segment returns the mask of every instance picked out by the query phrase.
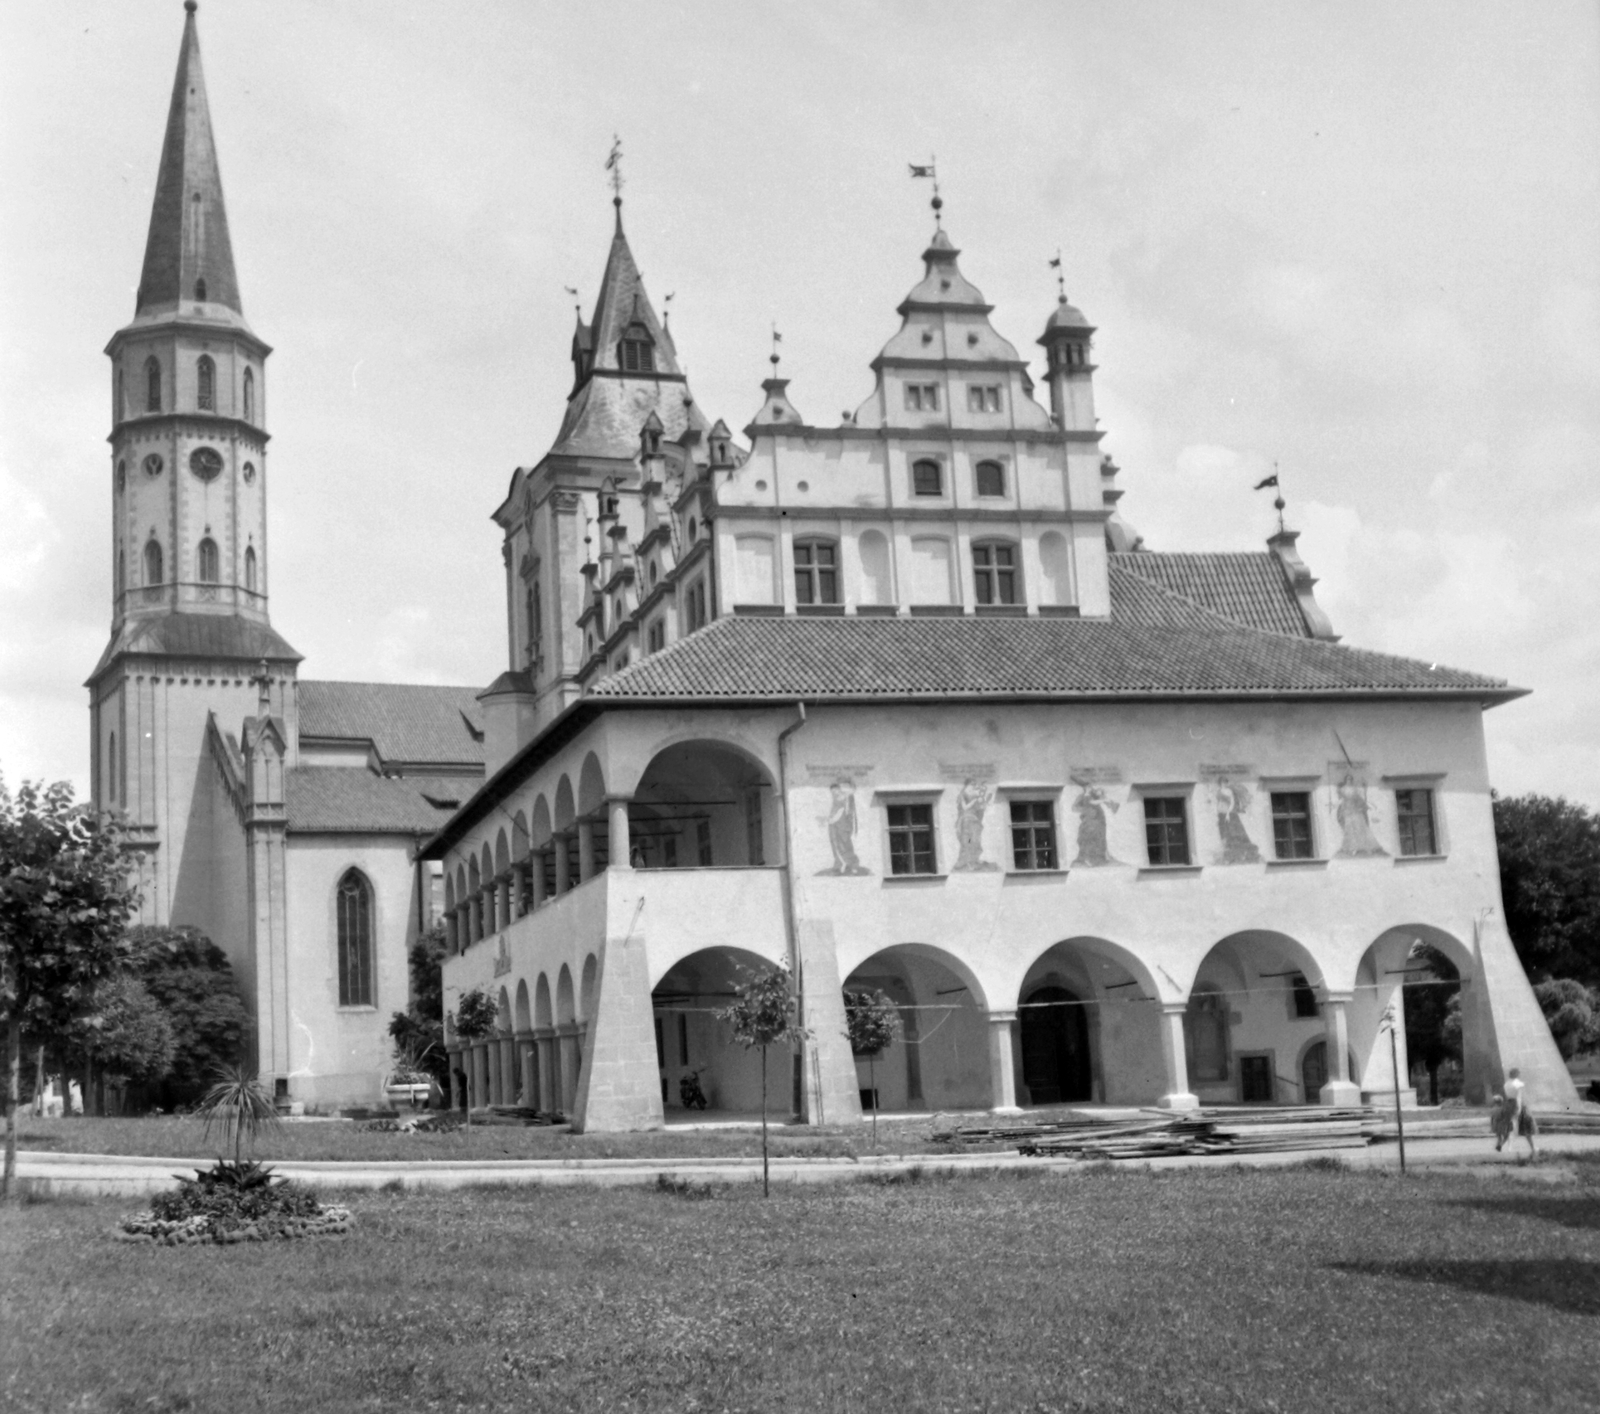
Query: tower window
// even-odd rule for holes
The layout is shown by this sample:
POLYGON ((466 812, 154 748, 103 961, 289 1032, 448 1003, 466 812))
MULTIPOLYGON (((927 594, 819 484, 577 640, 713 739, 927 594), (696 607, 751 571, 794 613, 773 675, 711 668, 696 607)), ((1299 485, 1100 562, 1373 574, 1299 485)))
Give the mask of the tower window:
POLYGON ((210 411, 215 409, 215 367, 213 361, 207 356, 202 356, 197 363, 197 408, 210 411))
POLYGON ((124 398, 123 373, 119 367, 115 375, 114 398, 114 419, 119 423, 126 414, 124 398))
POLYGON ((976 491, 979 496, 992 497, 1001 497, 1006 494, 1004 465, 991 460, 979 462, 976 468, 976 491))
POLYGON ((194 290, 194 298, 198 301, 205 301, 207 298, 207 288, 205 280, 202 278, 196 280, 194 290))
POLYGON ((942 470, 938 462, 930 459, 924 459, 914 463, 912 469, 913 494, 920 496, 942 496, 942 470))
POLYGON ((126 460, 119 460, 116 467, 115 480, 116 491, 120 493, 124 491, 126 486, 126 460))
POLYGON ((797 603, 803 605, 839 603, 837 564, 837 548, 834 542, 825 540, 803 540, 794 544, 794 568, 797 603))
POLYGON ((243 375, 243 416, 245 421, 254 422, 254 387, 253 370, 246 368, 243 375))
POLYGON ((120 547, 117 554, 116 569, 116 594, 120 598, 126 590, 126 566, 125 553, 120 547))
POLYGON ((218 548, 214 540, 206 536, 199 544, 197 557, 198 577, 202 584, 215 584, 219 580, 219 561, 218 548))
POLYGON ((1015 546, 1008 543, 989 543, 973 545, 974 582, 976 602, 981 605, 1011 605, 1018 602, 1015 546))
POLYGON ((373 978, 372 891, 364 875, 352 867, 340 880, 337 898, 337 944, 340 1006, 370 1006, 374 1004, 373 978))
POLYGON ((109 734, 107 760, 107 776, 105 784, 105 797, 108 805, 115 805, 117 801, 117 739, 114 731, 109 734))
POLYGON ((244 560, 245 580, 245 586, 247 591, 253 594, 257 591, 257 557, 253 547, 247 547, 244 560))
POLYGON ((619 365, 623 372, 653 373, 655 369, 653 344, 645 327, 640 324, 629 325, 619 345, 619 365))
POLYGON ((146 410, 150 412, 160 412, 162 407, 162 393, 161 389, 162 377, 159 361, 154 357, 150 357, 145 364, 147 387, 146 410))
POLYGON ((160 544, 154 538, 146 543, 143 556, 144 564, 144 581, 147 586, 160 586, 163 582, 163 556, 160 544))

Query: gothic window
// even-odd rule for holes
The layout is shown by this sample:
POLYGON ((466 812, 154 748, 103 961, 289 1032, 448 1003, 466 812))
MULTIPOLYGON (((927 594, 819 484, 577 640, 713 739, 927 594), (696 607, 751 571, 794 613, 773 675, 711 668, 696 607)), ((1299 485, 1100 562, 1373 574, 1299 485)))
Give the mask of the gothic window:
POLYGON ((245 421, 254 422, 254 386, 253 371, 247 367, 243 375, 243 416, 245 421))
POLYGON ((215 407, 215 365, 208 356, 202 356, 197 363, 197 407, 201 410, 212 411, 215 407))
POLYGON ((107 763, 107 776, 105 784, 105 796, 107 804, 114 805, 117 799, 117 739, 114 731, 109 736, 107 763))
POLYGON ((119 598, 125 592, 126 584, 126 572, 125 553, 120 547, 117 554, 116 569, 116 592, 119 598))
POLYGON ((161 368, 158 360, 153 356, 147 359, 145 367, 147 386, 146 408, 147 412, 160 412, 162 407, 161 368))
POLYGON ((839 603, 837 563, 837 546, 832 540, 798 540, 794 545, 794 568, 797 603, 803 605, 826 605, 839 603))
POLYGON ((337 897, 337 939, 340 1006, 374 1006, 372 895, 370 884, 360 870, 349 869, 339 883, 337 897))
POLYGON ((999 462, 988 460, 977 463, 976 471, 976 491, 980 497, 1000 497, 1006 494, 1004 466, 999 462))
POLYGON ((625 332, 619 346, 619 365, 623 372, 653 373, 655 368, 653 344, 646 328, 640 324, 632 324, 625 332))
POLYGON ((213 539, 206 537, 201 540, 198 548, 197 561, 199 582, 206 584, 216 584, 219 578, 218 547, 213 539))
POLYGON ((936 460, 924 459, 914 463, 912 469, 913 492, 919 496, 938 496, 942 494, 942 468, 936 460))
POLYGON ((972 547, 976 602, 980 605, 1015 605, 1018 601, 1016 559, 1016 548, 1007 542, 976 544, 972 547))
POLYGON ((160 586, 163 582, 163 555, 160 543, 153 538, 147 542, 144 551, 144 581, 147 586, 160 586))
POLYGON ((257 591, 257 559, 253 546, 246 549, 244 561, 245 585, 246 590, 252 594, 257 591))

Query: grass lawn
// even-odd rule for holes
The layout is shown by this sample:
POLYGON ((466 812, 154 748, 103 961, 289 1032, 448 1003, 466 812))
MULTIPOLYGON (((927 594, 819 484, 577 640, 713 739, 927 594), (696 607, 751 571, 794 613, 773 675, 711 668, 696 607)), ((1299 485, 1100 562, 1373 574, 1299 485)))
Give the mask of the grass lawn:
MULTIPOLYGON (((255 1156, 271 1160, 445 1160, 716 1157, 760 1154, 759 1129, 674 1131, 634 1134, 572 1135, 564 1128, 479 1125, 439 1134, 408 1134, 369 1131, 356 1122, 288 1122, 257 1139, 255 1156)), ((208 1158, 222 1149, 215 1132, 207 1144, 201 1122, 191 1117, 92 1118, 43 1119, 18 1115, 18 1148, 64 1152, 208 1158)), ((879 1124, 879 1146, 874 1150, 868 1124, 847 1127, 774 1126, 770 1133, 772 1154, 792 1157, 947 1151, 928 1142, 935 1116, 879 1124)))
POLYGON ((0 1405, 14 1411, 662 1410, 1325 1411, 1574 1411, 1600 1408, 1600 1164, 1577 1163, 1564 1183, 1539 1182, 1555 1168, 1399 1177, 1321 1169, 1151 1173, 1098 1167, 1010 1180, 948 1179, 779 1190, 768 1202, 749 1184, 696 1200, 654 1191, 538 1190, 363 1194, 352 1198, 359 1229, 348 1239, 208 1248, 125 1247, 106 1235, 122 1204, 45 1202, 0 1212, 0 1405))

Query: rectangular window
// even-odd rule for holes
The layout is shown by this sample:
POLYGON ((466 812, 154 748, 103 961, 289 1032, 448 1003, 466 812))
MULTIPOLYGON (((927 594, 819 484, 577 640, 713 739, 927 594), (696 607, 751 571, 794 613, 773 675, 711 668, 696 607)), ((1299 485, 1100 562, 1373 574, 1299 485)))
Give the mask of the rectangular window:
POLYGON ((1001 391, 999 385, 968 385, 968 403, 969 411, 978 413, 989 412, 993 413, 1001 411, 1001 391))
POLYGON ((912 469, 913 491, 917 496, 940 496, 942 492, 942 468, 938 462, 926 459, 915 462, 912 469))
POLYGON ((1013 801, 1010 805, 1013 851, 1013 867, 1017 870, 1052 870, 1058 868, 1052 803, 1048 801, 1013 801))
POLYGON ((982 497, 1001 497, 1005 496, 1005 472, 1002 464, 995 461, 981 461, 976 466, 976 493, 982 497))
POLYGON ((909 384, 905 385, 905 405, 907 410, 935 412, 939 410, 939 388, 937 384, 909 384))
POLYGON ((932 804, 906 804, 887 806, 891 875, 936 874, 932 804))
POLYGON ((1003 543, 973 546, 976 603, 983 605, 1009 605, 1017 603, 1015 557, 1014 547, 1003 543))
POLYGON ((1433 790, 1428 788, 1399 789, 1395 793, 1401 856, 1426 856, 1438 853, 1434 811, 1433 790))
POLYGON ((1239 1065, 1242 1103, 1272 1103, 1275 1098, 1275 1091, 1272 1056, 1263 1054, 1239 1056, 1239 1065))
POLYGON ((1144 807, 1148 862, 1152 866, 1186 866, 1190 864, 1190 856, 1186 816, 1186 803, 1183 797, 1152 797, 1144 798, 1144 807))
POLYGON ((1311 823, 1311 808, 1309 792, 1271 792, 1271 801, 1275 854, 1281 860, 1314 858, 1311 823))
POLYGON ((794 546, 794 568, 797 604, 838 604, 837 548, 831 541, 797 541, 794 546))
POLYGON ((658 621, 651 624, 647 632, 647 651, 653 653, 661 651, 664 646, 665 630, 664 622, 658 621))

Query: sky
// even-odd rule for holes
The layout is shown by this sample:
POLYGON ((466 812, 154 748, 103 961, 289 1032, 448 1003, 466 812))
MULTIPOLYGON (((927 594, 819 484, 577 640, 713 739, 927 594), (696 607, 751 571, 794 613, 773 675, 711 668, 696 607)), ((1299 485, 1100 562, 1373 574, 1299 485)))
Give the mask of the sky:
MULTIPOLYGON (((1491 781, 1503 792, 1548 791, 1600 808, 1600 494, 1600 7, 1593 3, 944 3, 522 3, 517 0, 204 0, 197 20, 245 316, 276 351, 267 365, 272 623, 303 654, 302 677, 485 684, 506 666, 504 582, 494 510, 516 466, 533 464, 553 440, 571 378, 572 286, 591 310, 613 220, 604 164, 615 134, 623 141, 626 230, 658 311, 669 293, 672 331, 702 410, 740 429, 759 407, 774 323, 796 407, 824 426, 861 401, 932 230, 928 188, 906 165, 937 159, 948 229, 999 330, 1030 357, 1057 295, 1049 260, 1060 250, 1069 295, 1097 327, 1096 408, 1126 494, 1120 509, 1154 550, 1260 549, 1275 525, 1269 495, 1250 488, 1275 465, 1322 602, 1346 642, 1502 676, 1533 693, 1486 716, 1491 781)), ((110 335, 131 318, 183 16, 179 0, 58 0, 0 7, 0 686, 0 774, 88 783, 87 675, 110 634, 110 335)))

